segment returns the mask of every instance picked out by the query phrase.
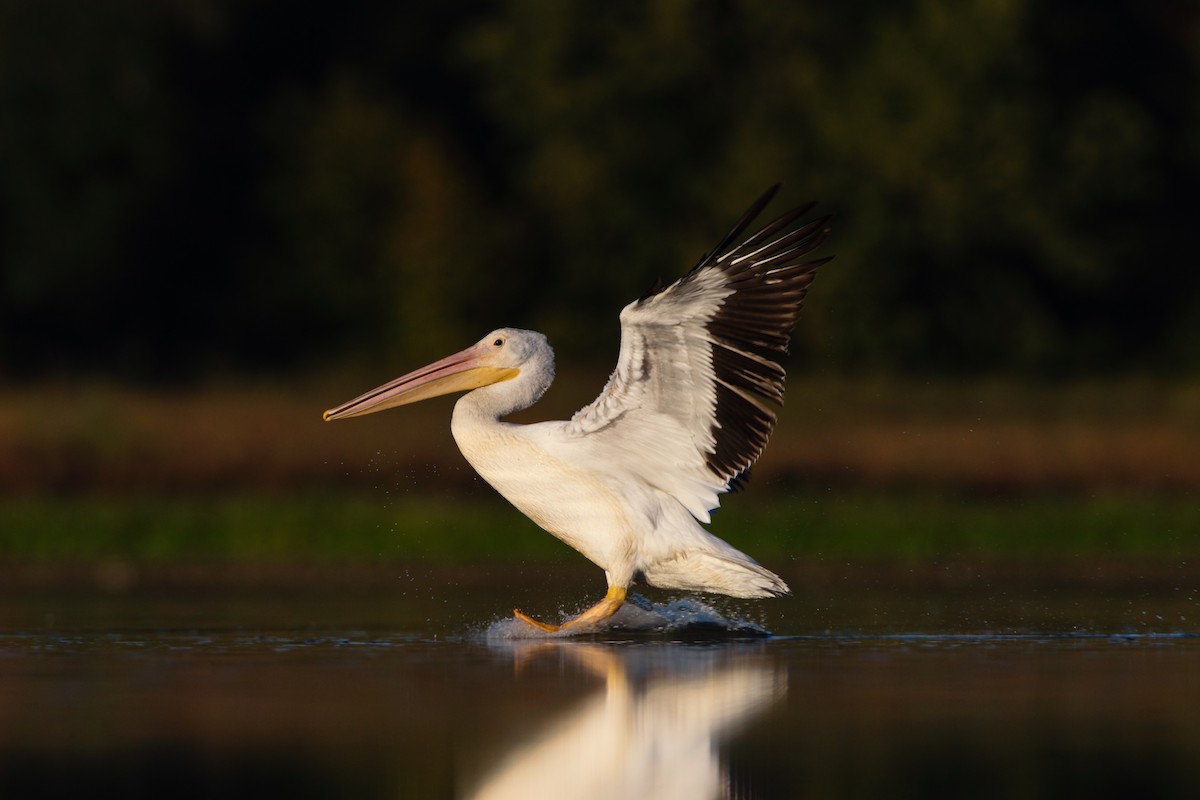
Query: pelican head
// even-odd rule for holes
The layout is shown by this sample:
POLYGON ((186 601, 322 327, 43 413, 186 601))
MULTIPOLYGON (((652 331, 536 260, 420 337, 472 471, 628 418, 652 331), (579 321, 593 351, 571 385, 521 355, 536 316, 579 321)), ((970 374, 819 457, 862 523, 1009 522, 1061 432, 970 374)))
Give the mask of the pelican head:
POLYGON ((523 369, 535 367, 534 372, 546 372, 546 355, 550 355, 549 375, 553 374, 551 350, 545 336, 536 332, 511 328, 502 328, 493 331, 468 348, 391 381, 323 413, 323 418, 327 421, 359 416, 455 392, 467 391, 514 379, 522 374, 523 369))

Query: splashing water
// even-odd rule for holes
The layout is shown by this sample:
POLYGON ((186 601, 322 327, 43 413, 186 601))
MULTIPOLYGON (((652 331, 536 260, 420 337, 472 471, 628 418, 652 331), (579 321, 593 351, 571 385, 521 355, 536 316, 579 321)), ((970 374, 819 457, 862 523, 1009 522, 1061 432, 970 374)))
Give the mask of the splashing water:
POLYGON ((766 637, 771 635, 769 631, 757 624, 741 618, 728 617, 712 607, 693 598, 680 598, 657 604, 638 594, 631 594, 619 610, 609 619, 593 625, 554 632, 545 632, 515 618, 506 618, 495 621, 483 633, 488 641, 540 639, 561 639, 579 636, 590 637, 600 636, 659 637, 663 636, 705 638, 742 637, 766 637))

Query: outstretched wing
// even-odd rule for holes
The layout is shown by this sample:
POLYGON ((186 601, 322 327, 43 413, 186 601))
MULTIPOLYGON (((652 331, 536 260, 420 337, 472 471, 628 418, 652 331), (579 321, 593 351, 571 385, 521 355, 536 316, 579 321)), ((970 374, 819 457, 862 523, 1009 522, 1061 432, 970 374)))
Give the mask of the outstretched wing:
POLYGON ((826 239, 828 217, 803 222, 814 203, 789 211, 744 240, 735 243, 776 194, 777 184, 755 202, 723 240, 683 277, 665 289, 658 286, 621 311, 622 339, 617 367, 598 399, 575 414, 568 424, 569 434, 592 437, 595 444, 623 452, 622 465, 680 500, 699 520, 708 521, 708 511, 717 506, 717 495, 732 488, 759 457, 776 422, 776 407, 782 403, 785 373, 777 359, 787 352, 790 337, 816 269, 830 259, 804 260, 826 239))

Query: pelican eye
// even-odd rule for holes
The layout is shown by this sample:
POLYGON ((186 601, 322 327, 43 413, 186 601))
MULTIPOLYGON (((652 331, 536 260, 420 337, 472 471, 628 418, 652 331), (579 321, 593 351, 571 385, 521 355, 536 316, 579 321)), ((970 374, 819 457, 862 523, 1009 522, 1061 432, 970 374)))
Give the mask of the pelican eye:
POLYGON ((496 338, 493 343, 493 346, 500 347, 504 345, 505 341, 503 338, 496 338))

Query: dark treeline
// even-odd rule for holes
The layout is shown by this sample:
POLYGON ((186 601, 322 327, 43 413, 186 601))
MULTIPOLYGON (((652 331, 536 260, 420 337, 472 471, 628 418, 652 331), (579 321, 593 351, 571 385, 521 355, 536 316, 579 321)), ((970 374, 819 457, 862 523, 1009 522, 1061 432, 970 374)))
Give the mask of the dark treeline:
POLYGON ((218 370, 288 370, 350 357, 406 363, 459 347, 501 323, 544 329, 565 355, 600 358, 615 355, 618 309, 659 277, 670 280, 689 267, 767 185, 784 181, 783 206, 816 197, 836 215, 832 262, 819 279, 795 345, 817 367, 932 372, 1006 371, 1043 375, 1140 371, 1175 373, 1200 368, 1200 90, 1200 13, 1192 2, 980 0, 836 3, 724 2, 608 2, 306 3, 289 0, 0 0, 0 374, 27 378, 72 369, 162 380, 218 370))

